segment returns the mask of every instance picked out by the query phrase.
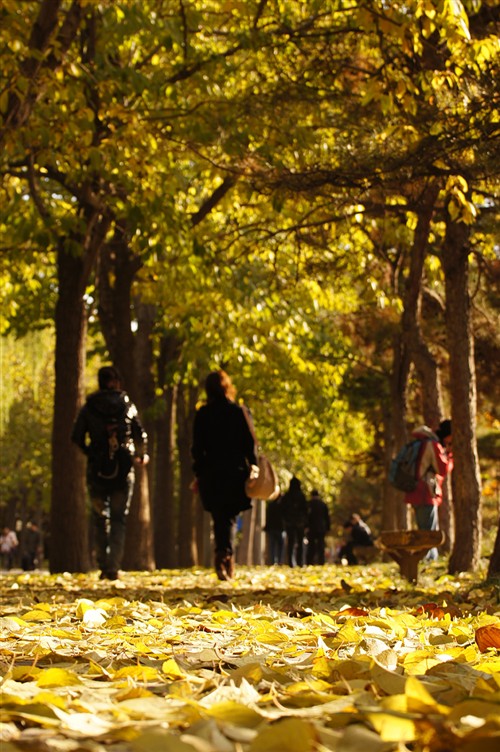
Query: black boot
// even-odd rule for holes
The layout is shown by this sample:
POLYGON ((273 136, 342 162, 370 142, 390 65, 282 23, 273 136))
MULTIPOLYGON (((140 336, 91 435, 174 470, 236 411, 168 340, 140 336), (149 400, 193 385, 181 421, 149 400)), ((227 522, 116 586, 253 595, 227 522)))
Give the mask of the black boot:
POLYGON ((224 559, 224 566, 227 575, 227 579, 232 579, 234 576, 234 568, 235 570, 234 561, 234 556, 231 554, 227 554, 224 559))
POLYGON ((229 578, 226 568, 227 554, 224 552, 215 551, 215 569, 217 576, 219 580, 228 580, 229 578))

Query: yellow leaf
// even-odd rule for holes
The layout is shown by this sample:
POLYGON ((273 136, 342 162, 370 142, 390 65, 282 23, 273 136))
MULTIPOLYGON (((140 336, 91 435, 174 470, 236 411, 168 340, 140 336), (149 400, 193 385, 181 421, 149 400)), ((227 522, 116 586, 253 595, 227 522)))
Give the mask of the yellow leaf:
POLYGON ((311 724, 298 719, 285 719, 263 729, 250 744, 249 752, 312 752, 317 746, 316 741, 317 739, 314 727, 311 724))
POLYGON ((25 622, 34 622, 51 621, 52 617, 45 610, 32 610, 22 615, 25 622))
POLYGON ((251 708, 236 702, 230 701, 215 704, 208 708, 206 712, 210 716, 220 721, 248 728, 255 728, 261 723, 263 719, 261 715, 251 708))
POLYGON ((151 691, 139 686, 133 686, 131 687, 126 687, 123 691, 119 691, 115 696, 118 702, 124 702, 130 700, 146 698, 149 704, 154 695, 151 691))
POLYGON ((319 693, 331 691, 331 685, 329 682, 318 680, 312 680, 310 681, 301 681, 290 684, 286 689, 288 694, 298 694, 304 692, 319 693))
POLYGON ((42 671, 38 677, 36 682, 39 687, 63 687, 80 684, 81 682, 77 675, 69 670, 53 667, 42 671))
POLYGON ((431 668, 436 665, 441 664, 441 661, 434 657, 434 653, 427 650, 421 650, 406 654, 404 661, 404 668, 408 675, 423 675, 431 668))
POLYGON ((407 680, 405 688, 405 693, 407 697, 408 707, 408 711, 422 713, 437 712, 437 704, 433 697, 418 679, 414 676, 410 676, 407 680))
POLYGON ((7 617, 2 617, 0 620, 0 628, 8 630, 11 632, 19 632, 20 628, 28 625, 25 621, 19 617, 15 616, 11 616, 7 617))
POLYGON ((52 692, 44 691, 40 691, 36 696, 37 702, 46 704, 46 705, 55 707, 63 709, 67 709, 67 703, 66 699, 59 694, 56 694, 52 692))
POLYGON ((39 676, 42 670, 40 668, 33 666, 22 666, 14 665, 10 671, 11 677, 14 681, 21 682, 33 681, 39 676))
POLYGON ((109 629, 120 629, 125 626, 127 622, 125 618, 121 616, 114 616, 106 620, 106 627, 109 629))
POLYGON ((88 599, 83 598, 78 600, 76 604, 76 617, 82 619, 85 612, 90 609, 94 608, 94 602, 88 599))
POLYGON ((402 717, 399 715, 386 712, 367 712, 366 716, 380 736, 383 741, 387 741, 398 742, 396 741, 407 742, 414 741, 417 737, 415 725, 413 719, 402 717))
POLYGON ((360 642, 363 637, 362 631, 352 620, 343 625, 337 634, 334 640, 335 644, 356 643, 360 642))
POLYGON ((375 664, 372 669, 371 672, 372 681, 381 689, 389 695, 397 695, 404 694, 407 678, 401 674, 387 670, 378 664, 375 664))
POLYGON ((16 720, 28 721, 32 724, 37 724, 42 727, 56 727, 60 726, 60 722, 55 713, 54 708, 44 703, 35 702, 27 703, 20 702, 17 705, 9 703, 9 707, 4 707, 2 711, 2 719, 4 722, 16 720))
POLYGON ((236 669, 230 673, 231 680, 235 682, 238 686, 240 682, 243 678, 253 683, 257 683, 262 679, 263 673, 261 664, 254 662, 248 663, 236 669))
POLYGON ((181 679, 185 678, 186 674, 178 665, 175 659, 170 658, 162 664, 162 673, 168 678, 173 680, 177 679, 181 679))
POLYGON ((493 656, 485 659, 474 667, 479 671, 480 671, 494 675, 500 674, 500 657, 493 656))
POLYGON ((126 666, 118 670, 114 675, 114 679, 132 678, 138 681, 148 682, 151 681, 157 681, 160 679, 158 671, 153 667, 138 665, 140 666, 126 666))
POLYGON ((404 694, 396 694, 384 697, 380 700, 380 704, 383 710, 392 712, 397 713, 407 714, 409 710, 408 705, 408 697, 404 694))

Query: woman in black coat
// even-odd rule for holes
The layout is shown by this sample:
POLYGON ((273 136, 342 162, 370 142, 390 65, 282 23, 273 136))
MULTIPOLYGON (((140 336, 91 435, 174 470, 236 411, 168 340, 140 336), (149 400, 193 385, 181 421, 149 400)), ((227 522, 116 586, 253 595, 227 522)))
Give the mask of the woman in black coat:
POLYGON ((254 478, 258 473, 255 442, 244 409, 234 402, 235 390, 228 375, 220 369, 209 374, 205 383, 207 401, 196 413, 193 428, 192 456, 197 488, 204 508, 212 514, 215 543, 215 566, 218 579, 230 579, 234 573, 233 543, 236 519, 240 512, 251 508, 251 502, 245 492, 245 482, 251 473, 254 478))

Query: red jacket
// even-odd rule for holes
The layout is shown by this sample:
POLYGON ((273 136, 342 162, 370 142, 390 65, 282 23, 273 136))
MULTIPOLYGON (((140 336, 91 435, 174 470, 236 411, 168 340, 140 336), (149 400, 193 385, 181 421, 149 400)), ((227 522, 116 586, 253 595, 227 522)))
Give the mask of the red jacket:
POLYGON ((423 439, 419 454, 417 472, 418 480, 416 489, 405 495, 405 502, 414 506, 431 505, 439 506, 442 502, 442 488, 445 477, 453 468, 453 456, 441 444, 436 434, 426 426, 421 426, 413 432, 413 438, 423 439))

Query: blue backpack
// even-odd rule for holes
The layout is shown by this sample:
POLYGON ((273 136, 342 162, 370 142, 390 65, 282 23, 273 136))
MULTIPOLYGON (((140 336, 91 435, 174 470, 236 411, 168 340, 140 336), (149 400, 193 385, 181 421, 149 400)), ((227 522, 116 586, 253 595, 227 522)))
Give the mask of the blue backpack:
POLYGON ((402 447, 394 459, 392 459, 389 472, 389 482, 397 489, 408 493, 414 491, 417 485, 418 480, 417 475, 417 467, 422 439, 413 439, 402 447))

